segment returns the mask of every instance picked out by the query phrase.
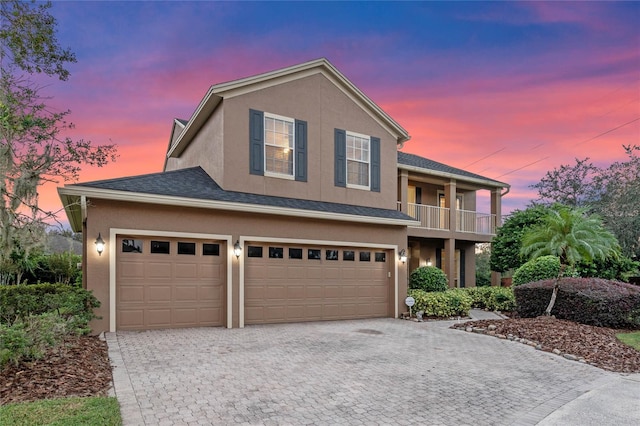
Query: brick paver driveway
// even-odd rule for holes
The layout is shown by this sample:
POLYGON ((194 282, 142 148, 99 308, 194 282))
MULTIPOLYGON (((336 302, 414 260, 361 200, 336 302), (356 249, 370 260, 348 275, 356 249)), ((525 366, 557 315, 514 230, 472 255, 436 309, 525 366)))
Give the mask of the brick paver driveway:
POLYGON ((554 410, 608 379, 613 374, 506 340, 448 329, 450 322, 420 323, 390 319, 254 326, 241 329, 207 328, 109 334, 110 354, 116 366, 114 372, 117 396, 121 404, 125 424, 221 424, 312 425, 359 424, 492 425, 535 424, 554 410))

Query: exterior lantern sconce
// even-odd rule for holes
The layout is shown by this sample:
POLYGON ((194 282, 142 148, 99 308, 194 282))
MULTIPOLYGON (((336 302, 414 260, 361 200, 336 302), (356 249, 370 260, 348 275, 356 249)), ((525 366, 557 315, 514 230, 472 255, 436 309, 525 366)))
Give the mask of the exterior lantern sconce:
POLYGON ((399 253, 399 260, 404 264, 405 264, 407 260, 407 256, 406 251, 405 249, 401 249, 399 253))
POLYGON ((239 240, 237 240, 234 245, 233 251, 237 259, 238 258, 240 257, 242 252, 242 248, 239 242, 239 240))
POLYGON ((99 233, 98 237, 95 242, 97 253, 98 251, 99 256, 101 256, 101 255, 104 250, 105 246, 105 242, 101 236, 101 233, 99 233))
POLYGON ((426 265, 428 266, 432 266, 432 263, 430 258, 427 258, 427 262, 426 265))

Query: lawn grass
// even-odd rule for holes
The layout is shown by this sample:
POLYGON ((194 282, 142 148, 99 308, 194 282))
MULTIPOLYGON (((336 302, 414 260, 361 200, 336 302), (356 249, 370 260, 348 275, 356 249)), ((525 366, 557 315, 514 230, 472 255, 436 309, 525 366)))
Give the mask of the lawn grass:
POLYGON ((634 331, 636 332, 624 333, 620 333, 616 334, 617 339, 634 348, 640 352, 640 331, 634 331))
POLYGON ((17 403, 0 407, 0 424, 4 426, 70 426, 91 425, 120 426, 122 423, 119 406, 116 398, 110 397, 88 397, 86 398, 70 398, 43 400, 27 403, 17 403))

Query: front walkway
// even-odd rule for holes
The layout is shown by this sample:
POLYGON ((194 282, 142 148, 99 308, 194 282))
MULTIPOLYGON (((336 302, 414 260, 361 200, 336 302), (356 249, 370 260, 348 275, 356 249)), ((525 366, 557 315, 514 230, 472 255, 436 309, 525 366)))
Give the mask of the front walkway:
MULTIPOLYGON (((419 323, 394 319, 371 320, 256 326, 239 329, 210 328, 108 333, 107 338, 114 368, 115 391, 121 406, 125 425, 245 424, 250 425, 422 424, 431 425, 534 425, 593 389, 604 389, 622 379, 619 374, 610 373, 506 340, 448 329, 452 322, 431 322, 419 323)), ((618 424, 638 424, 640 417, 624 418, 633 410, 622 413, 609 413, 608 417, 618 424)))

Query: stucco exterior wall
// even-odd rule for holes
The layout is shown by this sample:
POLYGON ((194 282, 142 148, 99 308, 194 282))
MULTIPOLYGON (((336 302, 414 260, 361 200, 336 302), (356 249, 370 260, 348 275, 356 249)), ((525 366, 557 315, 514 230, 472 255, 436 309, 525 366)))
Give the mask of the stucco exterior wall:
MULTIPOLYGON (((116 261, 109 256, 109 246, 115 243, 108 238, 111 228, 132 229, 151 231, 217 234, 231 235, 234 241, 244 236, 282 238, 301 240, 310 240, 387 245, 397 245, 398 249, 405 248, 407 243, 406 228, 401 226, 388 226, 305 219, 281 216, 249 214, 202 209, 165 206, 90 199, 87 212, 86 237, 89 242, 94 241, 100 231, 108 246, 102 256, 98 256, 97 251, 89 249, 86 254, 86 272, 84 277, 87 289, 92 290, 102 305, 95 313, 102 318, 93 321, 91 325, 95 333, 109 330, 110 314, 109 283, 110 271, 109 264, 116 261)), ((394 292, 396 275, 395 263, 397 263, 398 299, 399 313, 404 311, 403 301, 406 296, 406 266, 400 263, 391 251, 388 255, 390 272, 390 292, 394 292)), ((232 271, 233 327, 239 327, 239 263, 233 255, 232 271)), ((390 316, 394 316, 395 308, 393 302, 396 294, 390 293, 390 316)))

